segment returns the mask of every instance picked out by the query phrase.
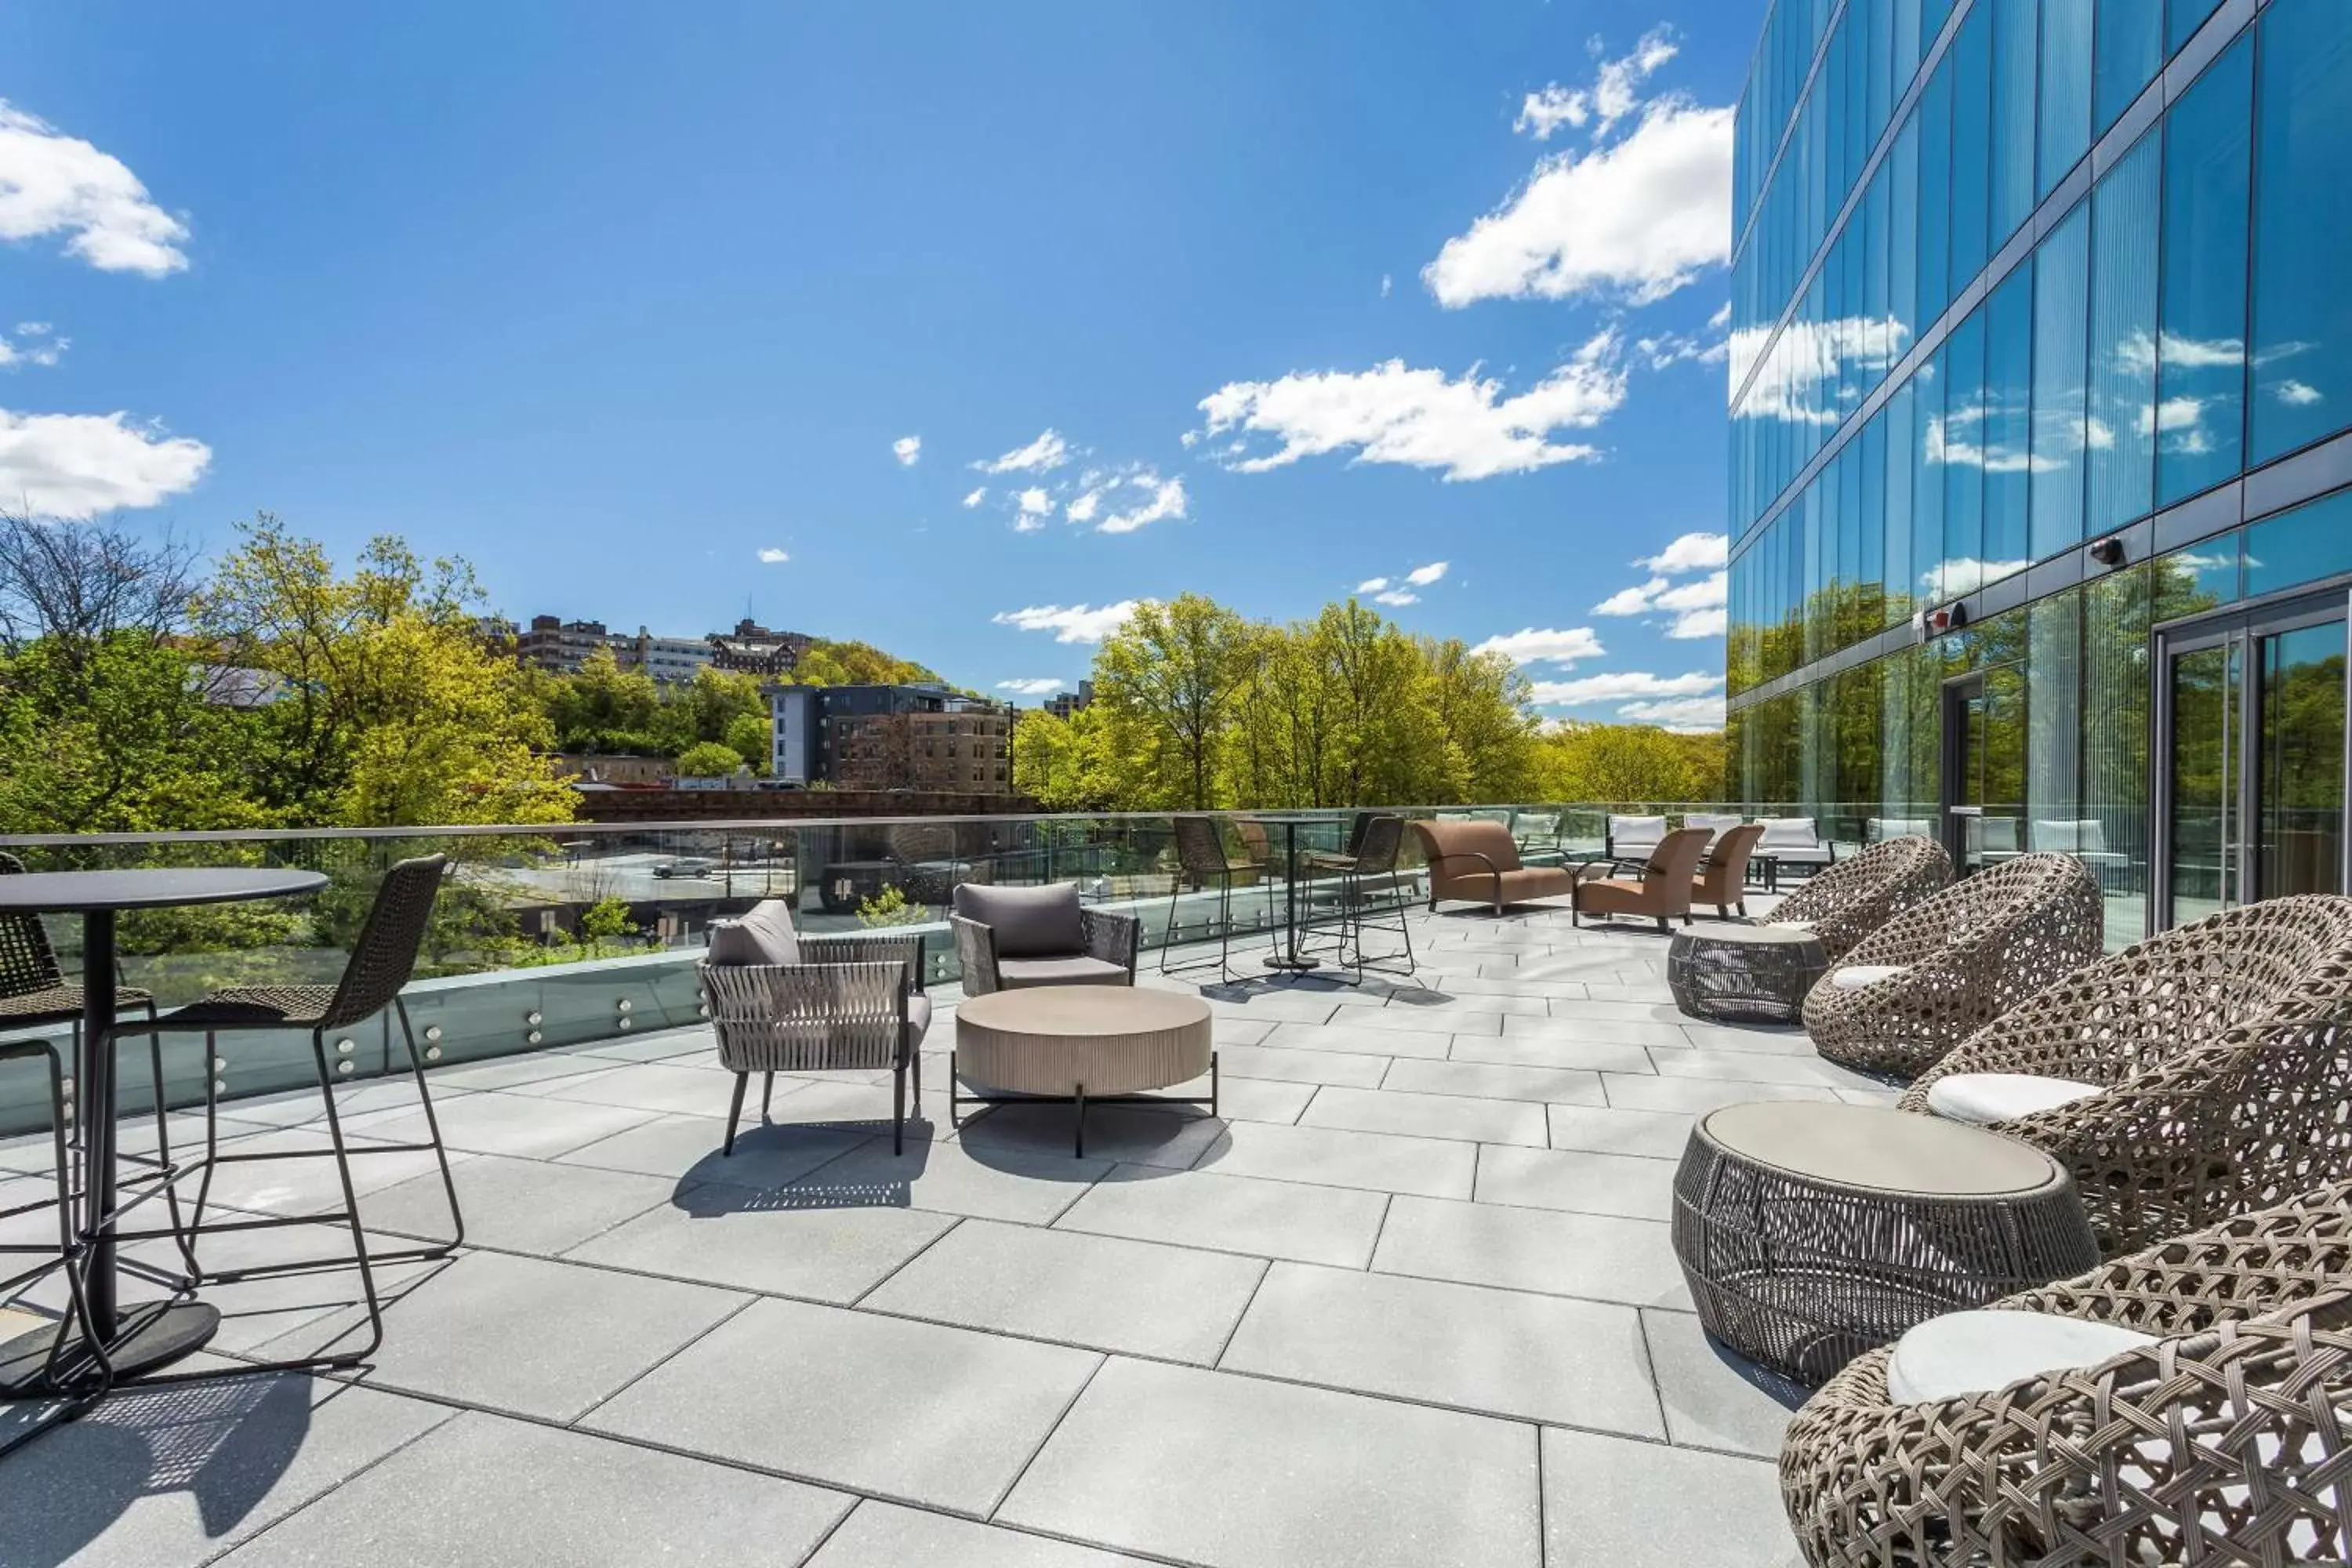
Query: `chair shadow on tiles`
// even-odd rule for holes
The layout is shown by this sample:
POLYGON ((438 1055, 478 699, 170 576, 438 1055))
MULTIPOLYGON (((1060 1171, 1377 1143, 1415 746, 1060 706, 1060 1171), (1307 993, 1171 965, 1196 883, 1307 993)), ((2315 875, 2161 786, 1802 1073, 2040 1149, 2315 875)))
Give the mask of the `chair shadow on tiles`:
POLYGON ((928 1167, 936 1131, 925 1118, 909 1116, 904 1152, 893 1155, 888 1142, 893 1126, 888 1120, 838 1121, 817 1123, 761 1123, 740 1133, 731 1156, 713 1150, 679 1176, 672 1205, 696 1218, 719 1218, 730 1214, 847 1208, 913 1206, 913 1184, 928 1167))

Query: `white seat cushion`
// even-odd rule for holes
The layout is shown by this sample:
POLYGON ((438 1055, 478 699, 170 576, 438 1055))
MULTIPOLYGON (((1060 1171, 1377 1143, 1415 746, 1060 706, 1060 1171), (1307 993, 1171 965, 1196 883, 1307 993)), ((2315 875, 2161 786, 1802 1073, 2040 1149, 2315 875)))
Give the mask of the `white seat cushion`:
POLYGON ((2018 1381, 2048 1372, 2095 1365, 2119 1354, 2158 1343, 2155 1337, 2118 1326, 2029 1311, 1974 1310, 1946 1314, 1912 1328, 1899 1339, 1887 1368, 1888 1394, 1895 1404, 1919 1404, 1994 1392, 2018 1381))
POLYGON ((1833 970, 1829 977, 1832 985, 1843 990, 1857 990, 1907 973, 1911 965, 1845 965, 1833 970))
POLYGON ((1773 926, 1811 931, 1817 929, 1818 921, 1809 919, 1786 919, 1768 918, 1766 923, 1773 926))
POLYGON ((1977 1125, 1993 1125, 2102 1093, 2098 1085, 2065 1079, 2018 1073, 1952 1073, 1937 1079, 1928 1089, 1927 1100, 1929 1110, 1937 1117, 1977 1125))

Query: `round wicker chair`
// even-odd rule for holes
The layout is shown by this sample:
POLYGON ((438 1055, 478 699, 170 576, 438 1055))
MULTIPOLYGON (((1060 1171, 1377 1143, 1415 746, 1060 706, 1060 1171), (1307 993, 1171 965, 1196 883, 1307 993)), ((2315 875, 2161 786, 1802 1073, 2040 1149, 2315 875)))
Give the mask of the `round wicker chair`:
POLYGON ((1899 837, 1874 844, 1856 856, 1819 871, 1798 892, 1782 900, 1766 919, 1765 924, 1805 923, 1819 938, 1832 963, 1895 915, 1921 902, 1951 883, 1952 862, 1942 845, 1924 837, 1899 837))
POLYGON ((2037 1373, 1996 1391, 1906 1405, 1888 1394, 1889 1346, 1864 1353, 1823 1386, 1791 1421, 1779 1461, 1784 1502, 1803 1554, 1816 1568, 1937 1564, 2106 1565, 2189 1563, 2258 1565, 2345 1561, 2352 1510, 2352 1186, 2338 1184, 2107 1264, 2080 1277, 2009 1298, 1998 1306, 2136 1329, 2158 1341, 2090 1366, 2037 1373))
POLYGON ((2352 1131, 2345 1114, 2352 1086, 2352 898, 2313 896, 2265 900, 2171 931, 2092 963, 2024 1002, 1927 1068, 1898 1102, 1903 1110, 1927 1112, 1929 1089, 1948 1074, 2028 1074, 2101 1086, 2097 1094, 1989 1125, 2039 1147, 2070 1169, 2108 1258, 2274 1203, 2324 1182, 2352 1177, 2352 1131))
POLYGON ((2098 885, 2081 861, 2070 856, 2045 853, 2019 855, 1948 889, 1894 918, 1851 950, 1808 994, 1802 1019, 1821 1056, 1856 1069, 1908 1077, 1928 1068, 1978 1030, 2097 956, 2102 947, 2102 909, 2098 885), (1867 984, 1841 984, 1842 970, 1892 970, 1867 984))

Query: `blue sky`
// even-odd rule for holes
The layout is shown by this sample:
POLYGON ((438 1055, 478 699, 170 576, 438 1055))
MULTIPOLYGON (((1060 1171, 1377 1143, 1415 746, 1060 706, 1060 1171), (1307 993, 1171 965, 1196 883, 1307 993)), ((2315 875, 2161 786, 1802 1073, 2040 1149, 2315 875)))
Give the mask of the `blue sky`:
POLYGON ((1619 4, 1079 5, 90 6, 47 0, 0 11, 0 502, 67 521, 115 513, 218 549, 235 520, 267 508, 344 557, 379 531, 473 561, 498 607, 696 635, 737 618, 878 643, 974 687, 1076 679, 1122 604, 1198 590, 1259 617, 1300 616, 1366 583, 1407 627, 1513 651, 1557 713, 1707 723, 1720 705, 1720 543, 1724 517, 1723 331, 1732 104, 1761 22, 1763 0, 1652 10, 1619 4))

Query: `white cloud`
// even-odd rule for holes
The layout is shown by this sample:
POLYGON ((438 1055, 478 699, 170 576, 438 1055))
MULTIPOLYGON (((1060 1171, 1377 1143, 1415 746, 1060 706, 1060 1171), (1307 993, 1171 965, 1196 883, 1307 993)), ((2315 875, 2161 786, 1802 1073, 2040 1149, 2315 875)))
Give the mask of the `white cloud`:
POLYGON ((57 365, 70 344, 70 339, 55 335, 47 322, 28 321, 16 324, 17 340, 12 342, 6 335, 0 333, 0 368, 15 368, 24 365, 48 367, 57 365))
POLYGON ((1581 346, 1570 362, 1522 394, 1505 397, 1500 381, 1478 378, 1475 367, 1456 380, 1437 370, 1409 369, 1396 359, 1366 372, 1291 373, 1274 382, 1232 382, 1201 401, 1207 437, 1238 430, 1244 435, 1226 448, 1228 467, 1238 472, 1259 472, 1350 447, 1356 463, 1388 463, 1443 470, 1447 480, 1475 479, 1596 458, 1599 450, 1588 444, 1553 441, 1555 431, 1592 428, 1623 404, 1627 389, 1616 334, 1605 331, 1581 346), (1280 446, 1246 457, 1248 434, 1270 435, 1280 446))
POLYGON ((1731 225, 1732 109, 1703 107, 1678 94, 1653 101, 1631 134, 1581 154, 1567 151, 1544 160, 1504 205, 1445 244, 1421 276, 1433 296, 1447 308, 1502 298, 1563 299, 1619 291, 1637 305, 1661 299, 1694 280, 1702 269, 1727 262, 1731 225))
POLYGON ((977 509, 985 499, 988 492, 985 486, 974 488, 963 497, 961 505, 967 510, 977 509))
POLYGON ((788 563, 791 558, 787 551, 780 547, 762 547, 757 552, 757 559, 763 564, 781 564, 788 563))
POLYGON ((1068 459, 1068 449, 1065 439, 1055 430, 1049 427, 1029 444, 1008 452, 992 460, 974 462, 971 466, 980 471, 992 474, 1016 472, 1045 473, 1063 466, 1068 459))
POLYGON ((1604 650, 1596 634, 1587 627, 1558 629, 1524 628, 1520 632, 1492 637, 1472 650, 1475 654, 1502 653, 1519 665, 1543 661, 1570 666, 1581 659, 1602 657, 1604 650))
POLYGON ((1053 631, 1058 643, 1097 643, 1119 629, 1139 606, 1142 601, 1129 599, 1095 608, 1084 604, 1063 606, 1050 605, 999 613, 992 617, 993 624, 1011 626, 1022 631, 1053 631))
POLYGON ((1644 584, 1622 589, 1593 606, 1593 613, 1615 616, 1635 616, 1648 613, 1652 608, 1654 596, 1670 586, 1668 580, 1662 577, 1654 577, 1644 584))
MULTIPOLYGON (((1727 625, 1727 571, 1720 568, 1678 584, 1665 575, 1654 575, 1645 582, 1619 591, 1594 606, 1594 614, 1620 616, 1663 615, 1669 617, 1665 636, 1686 639, 1722 635, 1727 625)), ((1685 535, 1656 557, 1639 563, 1656 569, 1671 561, 1665 571, 1693 571, 1709 553, 1704 545, 1691 542, 1721 541, 1721 535, 1685 535)))
POLYGON ((1746 384, 1770 340, 1769 354, 1735 416, 1832 426, 1842 422, 1860 395, 1850 371, 1884 371, 1900 358, 1909 342, 1909 328, 1895 317, 1848 316, 1823 322, 1794 321, 1774 340, 1769 324, 1733 331, 1727 340, 1728 386, 1734 395, 1746 384))
POLYGON ((1706 325, 1711 330, 1720 331, 1727 327, 1731 313, 1731 303, 1727 300, 1708 319, 1706 325))
POLYGON ((2323 395, 2317 389, 2304 382, 2294 378, 2284 378, 2273 385, 2273 395, 2281 403, 2292 405, 2306 405, 2322 401, 2323 395))
POLYGON ((1657 573, 1674 574, 1696 571, 1724 568, 1727 563, 1728 538, 1726 534, 1708 532, 1692 532, 1678 536, 1655 556, 1640 560, 1636 563, 1657 573))
POLYGON ((1643 698, 1684 697, 1709 693, 1725 685, 1723 675, 1696 672, 1665 678, 1650 672, 1610 672, 1570 680, 1534 682, 1531 700, 1540 706, 1579 706, 1643 698))
POLYGON ((67 236, 65 250, 104 271, 132 271, 157 278, 186 268, 188 259, 179 246, 189 237, 186 224, 157 206, 129 166, 84 140, 69 137, 0 99, 0 240, 20 241, 54 234, 67 236))
POLYGON ((1389 606, 1401 607, 1419 603, 1419 595, 1406 589, 1391 589, 1374 594, 1375 602, 1389 606))
POLYGON ((1725 721, 1725 700, 1720 696, 1683 698, 1631 702, 1619 709, 1617 717, 1630 721, 1652 723, 1677 731, 1702 731, 1721 729, 1725 721))
POLYGON ((22 508, 34 516, 77 521, 114 510, 150 507, 195 486, 210 464, 211 448, 194 438, 165 436, 158 426, 134 425, 124 412, 103 415, 17 414, 0 408, 0 504, 22 508))
POLYGON ((1098 514, 1103 492, 1098 489, 1088 489, 1070 502, 1065 510, 1066 520, 1074 524, 1084 524, 1091 521, 1098 514))
POLYGON ((1024 696, 1044 696, 1057 692, 1064 684, 1059 678, 1009 679, 996 683, 996 689, 1024 696))
POLYGON ((1384 576, 1380 576, 1365 580, 1358 584, 1356 593, 1360 595, 1371 595, 1380 593, 1388 589, 1390 585, 1390 579, 1384 576))
POLYGON ((1130 533, 1156 521, 1187 516, 1187 499, 1181 477, 1161 480, 1157 474, 1146 468, 1126 481, 1131 486, 1139 486, 1148 490, 1148 499, 1129 510, 1105 515, 1097 526, 1097 531, 1116 534, 1130 533))
MULTIPOLYGON (((1563 124, 1580 129, 1592 121, 1595 139, 1604 137, 1614 125, 1640 104, 1639 86, 1653 73, 1675 57, 1678 48, 1672 28, 1662 25, 1640 39, 1630 55, 1601 64, 1594 84, 1589 89, 1570 89, 1554 82, 1526 97, 1512 129, 1544 141, 1563 124)), ((1591 41, 1596 58, 1600 51, 1600 39, 1591 41)))
POLYGON ((1415 568, 1406 574, 1405 582, 1415 586, 1429 586, 1443 579, 1446 575, 1450 563, 1439 560, 1415 568))
POLYGON ((893 454, 901 466, 913 467, 919 459, 921 442, 919 436, 909 435, 898 438, 892 443, 893 454))
POLYGON ((1043 489, 1032 487, 1020 491, 1014 499, 1017 510, 1014 526, 1016 531, 1028 532, 1043 530, 1045 517, 1052 510, 1053 501, 1049 494, 1043 489))
POLYGON ((1526 95, 1519 113, 1513 124, 1514 132, 1531 135, 1538 141, 1547 140, 1562 124, 1581 129, 1591 119, 1591 94, 1587 89, 1568 88, 1551 82, 1539 90, 1526 95))
POLYGON ((1690 610, 1678 616, 1667 630, 1668 637, 1677 639, 1696 639, 1723 637, 1727 629, 1727 613, 1726 607, 1690 610))
POLYGON ((1696 336, 1666 331, 1656 336, 1638 339, 1634 344, 1635 353, 1653 371, 1662 371, 1682 363, 1718 363, 1727 361, 1730 351, 1728 339, 1717 339, 1708 342, 1696 336))
POLYGON ((1393 283, 1392 275, 1384 273, 1381 277, 1380 287, 1380 296, 1384 299, 1390 297, 1392 291, 1393 283))

